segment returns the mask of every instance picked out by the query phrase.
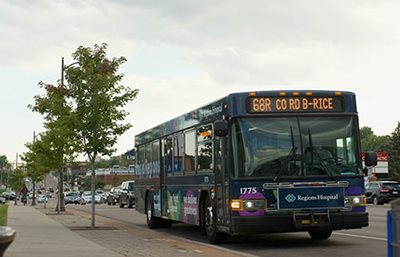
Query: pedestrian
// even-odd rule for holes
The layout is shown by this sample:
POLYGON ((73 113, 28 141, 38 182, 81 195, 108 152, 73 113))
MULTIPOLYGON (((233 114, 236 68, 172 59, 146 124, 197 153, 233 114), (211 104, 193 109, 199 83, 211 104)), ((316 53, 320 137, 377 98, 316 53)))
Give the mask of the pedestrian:
POLYGON ((27 193, 25 192, 23 192, 21 198, 21 200, 24 205, 24 207, 27 203, 27 193))

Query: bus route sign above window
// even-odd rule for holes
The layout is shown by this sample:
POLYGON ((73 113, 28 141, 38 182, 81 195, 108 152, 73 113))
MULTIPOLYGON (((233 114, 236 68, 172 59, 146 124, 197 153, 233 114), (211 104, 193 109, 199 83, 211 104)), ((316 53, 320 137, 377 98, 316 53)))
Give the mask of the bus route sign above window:
POLYGON ((268 113, 291 112, 343 112, 343 107, 342 98, 338 96, 300 96, 286 97, 264 96, 259 96, 255 97, 248 97, 248 112, 253 113, 268 113))

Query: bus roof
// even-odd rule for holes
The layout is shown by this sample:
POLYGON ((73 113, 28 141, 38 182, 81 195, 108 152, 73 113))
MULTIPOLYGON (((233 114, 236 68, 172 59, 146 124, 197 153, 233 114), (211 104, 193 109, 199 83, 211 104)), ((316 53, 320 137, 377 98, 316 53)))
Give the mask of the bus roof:
POLYGON ((284 90, 279 91, 275 90, 273 91, 261 91, 234 93, 168 121, 135 136, 135 146, 140 145, 181 130, 187 129, 196 125, 214 121, 225 116, 234 117, 268 115, 282 115, 282 113, 296 113, 297 115, 301 113, 312 113, 333 112, 345 114, 357 114, 355 95, 353 92, 341 91, 313 90, 284 90), (255 99, 255 102, 261 101, 265 110, 261 108, 252 108, 249 99, 255 99), (282 100, 287 108, 284 110, 278 109, 273 105, 282 104, 282 100), (326 105, 327 108, 333 105, 339 106, 332 109, 322 109, 326 105), (312 107, 307 110, 301 107, 308 105, 312 107), (264 104, 269 102, 269 106, 264 104))

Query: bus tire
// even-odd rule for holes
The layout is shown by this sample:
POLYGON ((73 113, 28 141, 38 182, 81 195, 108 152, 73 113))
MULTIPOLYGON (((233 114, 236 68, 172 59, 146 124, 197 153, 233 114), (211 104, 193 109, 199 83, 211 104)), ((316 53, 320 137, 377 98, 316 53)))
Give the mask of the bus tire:
POLYGON ((133 206, 133 200, 130 198, 128 198, 128 208, 132 208, 133 206))
POLYGON ((172 222, 171 220, 163 219, 159 219, 160 228, 164 228, 166 229, 171 227, 172 226, 172 222))
POLYGON ((207 197, 205 202, 203 212, 204 210, 203 218, 204 216, 204 228, 208 239, 210 243, 215 244, 219 244, 223 243, 227 240, 228 236, 228 234, 220 232, 217 230, 215 213, 212 204, 210 197, 207 197))
POLYGON ((309 230, 308 232, 311 238, 315 240, 324 240, 328 239, 331 235, 333 230, 324 228, 320 228, 318 229, 309 230))
POLYGON ((160 227, 160 223, 158 219, 157 218, 153 216, 152 208, 152 204, 151 197, 150 193, 148 193, 146 199, 146 203, 145 207, 146 213, 146 220, 147 224, 150 229, 155 229, 160 227))

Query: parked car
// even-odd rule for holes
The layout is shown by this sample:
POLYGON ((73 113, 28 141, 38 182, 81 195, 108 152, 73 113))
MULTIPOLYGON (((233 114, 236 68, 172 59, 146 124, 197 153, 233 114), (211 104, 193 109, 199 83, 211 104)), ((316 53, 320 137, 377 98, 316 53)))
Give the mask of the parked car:
POLYGON ((135 194, 134 190, 135 182, 134 180, 130 181, 126 181, 122 182, 121 186, 121 190, 120 194, 119 201, 120 208, 124 208, 125 205, 129 206, 128 207, 128 208, 132 208, 135 203, 135 194))
MULTIPOLYGON (((90 191, 84 191, 80 197, 78 199, 78 203, 82 205, 84 204, 88 204, 92 202, 92 192, 90 191)), ((95 195, 95 204, 97 204, 101 203, 101 199, 100 195, 96 194, 95 195)))
POLYGON ((122 186, 112 187, 107 197, 107 204, 110 205, 116 205, 114 204, 119 203, 120 191, 121 191, 121 187, 122 186))
POLYGON ((38 203, 42 203, 46 202, 47 203, 48 201, 47 197, 45 195, 41 194, 36 197, 36 202, 38 203))
POLYGON ((371 202, 375 205, 381 205, 385 203, 389 203, 391 201, 395 199, 400 198, 400 182, 394 181, 371 181, 373 182, 368 182, 365 187, 366 193, 365 193, 367 200, 367 202, 371 202))
POLYGON ((7 200, 15 200, 16 194, 16 193, 12 191, 10 191, 6 192, 8 191, 4 192, 3 191, 2 196, 7 200))
POLYGON ((80 194, 79 192, 75 192, 71 191, 72 192, 66 192, 64 198, 65 204, 78 204, 78 201, 80 194))
POLYGON ((107 199, 107 195, 102 189, 98 189, 94 192, 99 195, 101 199, 100 203, 106 203, 107 199))

